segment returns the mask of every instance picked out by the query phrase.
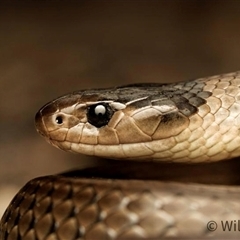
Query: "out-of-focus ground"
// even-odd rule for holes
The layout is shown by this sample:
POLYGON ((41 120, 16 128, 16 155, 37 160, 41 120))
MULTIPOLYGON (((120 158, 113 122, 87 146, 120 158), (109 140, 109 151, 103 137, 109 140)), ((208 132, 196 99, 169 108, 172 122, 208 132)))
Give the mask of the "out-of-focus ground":
POLYGON ((42 105, 58 96, 78 89, 95 87, 106 87, 137 82, 170 82, 191 79, 215 74, 240 70, 240 1, 175 0, 151 1, 129 1, 57 1, 50 4, 45 1, 9 3, 0 3, 0 180, 0 217, 10 200, 20 187, 32 178, 55 173, 86 165, 93 161, 100 161, 93 158, 63 152, 47 144, 36 132, 34 126, 34 116, 36 112, 42 105))

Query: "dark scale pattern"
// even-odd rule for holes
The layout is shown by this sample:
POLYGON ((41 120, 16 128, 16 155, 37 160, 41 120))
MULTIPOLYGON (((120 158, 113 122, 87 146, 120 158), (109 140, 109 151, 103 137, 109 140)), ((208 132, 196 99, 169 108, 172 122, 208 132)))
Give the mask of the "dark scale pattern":
POLYGON ((217 186, 189 185, 187 189, 184 184, 170 183, 162 183, 154 181, 82 179, 67 177, 62 178, 50 176, 31 180, 15 197, 6 211, 0 223, 0 240, 67 240, 94 239, 137 239, 150 238, 158 239, 162 237, 208 237, 212 236, 235 237, 237 233, 233 231, 227 232, 220 231, 211 232, 207 231, 206 225, 209 220, 230 219, 240 213, 237 187, 227 188, 217 186))
POLYGON ((64 108, 72 105, 78 102, 79 103, 94 102, 109 101, 107 100, 119 102, 125 104, 131 102, 133 102, 129 105, 135 108, 139 108, 151 105, 151 101, 155 101, 154 105, 159 104, 163 101, 169 104, 173 104, 181 109, 180 111, 187 116, 195 114, 197 111, 197 107, 198 107, 206 102, 206 100, 212 93, 207 91, 203 91, 203 89, 206 85, 206 83, 198 80, 191 81, 168 84, 150 83, 134 84, 112 88, 100 89, 90 89, 85 90, 77 91, 71 94, 65 95, 52 101, 44 106, 42 109, 42 114, 45 115, 49 113, 54 112, 59 108, 64 108), (183 102, 186 106, 182 111, 183 102))
POLYGON ((134 99, 138 100, 129 105, 138 108, 152 105, 155 106, 167 105, 168 106, 176 106, 182 114, 188 117, 198 112, 198 107, 206 103, 206 99, 212 95, 212 92, 203 91, 205 84, 204 82, 200 82, 196 81, 183 82, 179 83, 167 84, 138 84, 121 87, 116 90, 116 95, 119 97, 115 100, 122 102, 128 102, 134 99), (125 98, 123 101, 123 93, 125 98))

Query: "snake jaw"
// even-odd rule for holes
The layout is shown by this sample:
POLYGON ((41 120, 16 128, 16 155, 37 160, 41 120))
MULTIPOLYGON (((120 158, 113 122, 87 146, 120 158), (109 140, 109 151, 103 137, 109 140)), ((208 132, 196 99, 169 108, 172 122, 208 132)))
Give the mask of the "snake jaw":
POLYGON ((38 111, 35 117, 35 127, 37 131, 41 136, 45 138, 45 139, 49 144, 54 146, 57 147, 59 147, 48 137, 47 136, 48 132, 46 127, 43 121, 42 114, 41 110, 39 111, 38 111))
POLYGON ((46 137, 46 128, 42 120, 42 114, 41 109, 40 112, 39 110, 35 116, 35 126, 37 131, 42 137, 46 137))

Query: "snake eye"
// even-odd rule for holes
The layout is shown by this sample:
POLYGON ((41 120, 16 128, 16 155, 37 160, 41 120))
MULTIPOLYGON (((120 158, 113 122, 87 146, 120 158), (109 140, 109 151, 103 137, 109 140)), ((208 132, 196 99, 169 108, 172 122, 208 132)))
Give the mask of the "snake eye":
POLYGON ((88 107, 87 112, 87 114, 88 122, 98 128, 103 126, 107 125, 112 116, 114 112, 113 110, 108 104, 104 103, 100 103, 98 104, 92 105, 88 107))
POLYGON ((55 118, 55 122, 59 125, 63 123, 63 117, 60 115, 59 115, 55 118))

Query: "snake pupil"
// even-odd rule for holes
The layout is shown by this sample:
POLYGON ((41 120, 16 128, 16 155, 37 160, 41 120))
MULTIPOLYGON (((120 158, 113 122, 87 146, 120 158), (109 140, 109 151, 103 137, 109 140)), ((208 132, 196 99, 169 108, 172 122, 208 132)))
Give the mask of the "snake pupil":
POLYGON ((96 104, 89 106, 87 110, 87 114, 88 122, 96 127, 100 128, 101 127, 107 125, 112 116, 114 112, 112 108, 106 103, 100 103, 96 104))

